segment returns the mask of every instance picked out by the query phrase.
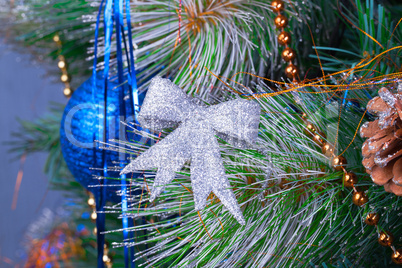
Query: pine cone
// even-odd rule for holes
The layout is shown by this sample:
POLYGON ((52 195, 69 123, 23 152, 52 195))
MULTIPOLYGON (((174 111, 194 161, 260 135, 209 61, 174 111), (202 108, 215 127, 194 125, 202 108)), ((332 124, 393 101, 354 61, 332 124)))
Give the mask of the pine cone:
POLYGON ((360 130, 360 135, 367 138, 362 147, 362 153, 364 158, 362 162, 368 174, 370 174, 374 183, 384 186, 385 191, 393 193, 402 197, 402 94, 392 94, 386 87, 379 89, 378 96, 369 101, 367 107, 367 111, 377 116, 376 120, 372 122, 367 122, 363 124, 360 130))

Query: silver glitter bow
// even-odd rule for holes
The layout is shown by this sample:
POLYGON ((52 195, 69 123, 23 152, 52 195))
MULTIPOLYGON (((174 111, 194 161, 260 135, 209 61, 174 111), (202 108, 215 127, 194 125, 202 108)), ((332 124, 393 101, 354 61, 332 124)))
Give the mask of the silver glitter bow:
POLYGON ((229 142, 241 147, 245 147, 255 143, 257 138, 260 113, 260 108, 257 103, 239 99, 229 101, 208 107, 204 107, 197 104, 183 92, 181 88, 173 84, 170 80, 155 76, 152 80, 137 119, 143 127, 156 131, 180 125, 172 133, 136 158, 122 170, 122 174, 148 169, 158 168, 150 198, 151 203, 174 178, 176 173, 180 170, 186 161, 191 160, 191 178, 196 210, 202 210, 206 205, 206 200, 211 191, 215 194, 240 224, 244 225, 245 221, 234 194, 231 189, 224 168, 216 135, 229 142))

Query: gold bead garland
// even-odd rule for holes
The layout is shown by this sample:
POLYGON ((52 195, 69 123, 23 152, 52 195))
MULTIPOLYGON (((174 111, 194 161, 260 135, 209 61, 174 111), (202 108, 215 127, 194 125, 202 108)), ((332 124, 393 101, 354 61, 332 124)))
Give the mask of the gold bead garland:
POLYGON ((95 224, 97 217, 96 208, 96 204, 94 196, 91 192, 87 192, 89 193, 89 198, 87 202, 88 206, 92 209, 91 217, 90 215, 92 222, 94 222, 95 224))
POLYGON ((71 96, 73 92, 70 86, 70 76, 68 75, 67 68, 67 64, 63 55, 61 55, 61 51, 62 45, 59 35, 56 34, 53 38, 53 40, 56 44, 58 47, 59 59, 58 64, 58 68, 61 70, 62 74, 60 77, 61 82, 63 82, 65 87, 64 88, 63 93, 66 97, 70 97, 71 96))
MULTIPOLYGON (((90 192, 88 192, 89 196, 88 200, 87 201, 88 206, 92 209, 91 218, 92 222, 96 223, 97 216, 96 207, 96 203, 94 195, 90 192)), ((112 268, 112 264, 113 264, 112 260, 112 256, 109 253, 109 247, 108 242, 105 242, 104 247, 104 254, 102 257, 102 259, 105 264, 107 268, 112 268)), ((93 233, 96 237, 97 233, 97 230, 96 225, 93 230, 93 233)))
POLYGON ((402 247, 401 249, 395 250, 391 257, 394 263, 401 265, 402 263, 402 247))
POLYGON ((275 12, 279 12, 283 11, 284 7, 284 5, 283 1, 279 0, 274 0, 271 5, 273 9, 275 12))
POLYGON ((295 51, 292 49, 288 47, 286 47, 282 52, 282 58, 287 62, 289 62, 295 59, 296 55, 295 51))
MULTIPOLYGON (((317 145, 321 147, 323 154, 331 159, 331 164, 336 171, 343 171, 343 185, 348 188, 353 188, 352 201, 356 206, 362 206, 368 202, 368 198, 364 191, 359 190, 354 186, 358 182, 357 177, 354 173, 346 171, 345 166, 347 165, 347 161, 345 157, 335 155, 334 150, 334 146, 324 141, 326 138, 324 134, 318 131, 316 126, 307 121, 307 115, 303 112, 301 116, 306 123, 306 133, 317 145)), ((291 42, 291 35, 283 29, 288 25, 288 19, 280 13, 284 10, 284 2, 281 0, 273 0, 271 4, 273 11, 277 13, 277 16, 274 20, 275 26, 281 31, 279 34, 277 39, 279 44, 286 47, 281 54, 282 58, 289 64, 285 69, 285 73, 287 77, 293 79, 293 82, 296 82, 299 75, 299 68, 291 62, 296 58, 296 51, 288 46, 291 42)), ((380 245, 392 247, 393 253, 391 256, 392 261, 398 265, 402 265, 402 248, 396 250, 392 244, 394 240, 392 233, 380 231, 377 225, 379 221, 380 217, 378 213, 368 213, 364 222, 368 225, 376 227, 378 234, 378 241, 380 245)))
MULTIPOLYGON (((343 171, 344 175, 342 181, 345 187, 353 188, 352 201, 356 206, 362 206, 368 202, 368 198, 364 191, 362 191, 356 188, 355 185, 358 182, 357 177, 353 172, 350 172, 345 169, 347 162, 346 158, 342 156, 336 156, 334 152, 334 146, 324 141, 323 136, 319 134, 316 127, 311 122, 307 121, 305 112, 303 113, 301 118, 305 121, 306 125, 305 129, 309 132, 308 134, 318 146, 322 145, 321 147, 324 155, 331 158, 331 163, 333 167, 336 171, 343 171)), ((380 231, 377 225, 379 221, 380 217, 378 213, 370 212, 366 217, 364 221, 367 225, 376 227, 378 234, 378 243, 383 246, 390 247, 393 252, 391 256, 392 261, 398 265, 402 265, 402 249, 396 249, 393 245, 394 237, 392 233, 388 231, 380 231)))
POLYGON ((104 245, 104 254, 102 258, 103 262, 106 264, 106 268, 112 268, 112 257, 109 253, 109 246, 107 242, 104 245))
POLYGON ((281 54, 282 58, 288 63, 287 67, 285 69, 285 73, 287 77, 296 81, 299 74, 299 70, 297 66, 292 63, 296 57, 296 53, 293 49, 288 46, 291 41, 291 35, 283 29, 288 26, 288 18, 281 13, 284 9, 284 2, 281 0, 275 0, 270 3, 273 11, 277 13, 277 17, 274 19, 275 27, 281 31, 277 38, 279 44, 286 47, 281 54))
MULTIPOLYGON (((95 223, 97 218, 96 207, 96 202, 94 196, 91 192, 87 192, 89 196, 88 200, 87 201, 88 206, 92 209, 90 216, 92 222, 95 223)), ((93 230, 93 233, 96 237, 97 233, 97 227, 95 226, 93 230)))
POLYGON ((283 46, 287 45, 291 43, 291 36, 288 32, 282 31, 278 36, 278 43, 283 46))
POLYGON ((379 215, 376 213, 368 213, 366 217, 365 222, 367 225, 376 226, 378 224, 379 220, 379 215))
POLYGON ((393 233, 381 231, 379 235, 378 240, 379 244, 386 247, 388 246, 392 246, 393 240, 394 242, 394 238, 392 234, 393 233))

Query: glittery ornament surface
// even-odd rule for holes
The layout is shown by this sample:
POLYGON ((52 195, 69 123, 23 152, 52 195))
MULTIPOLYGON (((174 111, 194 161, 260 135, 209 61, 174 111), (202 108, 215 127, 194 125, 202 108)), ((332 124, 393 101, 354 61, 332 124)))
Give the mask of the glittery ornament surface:
MULTIPOLYGON (((103 175, 104 163, 102 159, 102 154, 105 153, 105 162, 108 167, 115 166, 114 162, 119 161, 119 156, 118 152, 109 150, 105 151, 97 147, 93 140, 102 140, 103 128, 104 128, 103 121, 98 118, 103 117, 104 101, 104 79, 102 74, 98 73, 96 77, 92 77, 86 81, 74 92, 65 108, 60 129, 60 140, 62 153, 69 169, 77 181, 90 191, 97 197, 100 190, 98 177, 103 175), (92 78, 96 80, 96 87, 93 99, 93 82, 92 78)), ((107 107, 108 117, 106 126, 109 139, 119 137, 120 131, 120 110, 121 108, 118 90, 107 90, 107 107)), ((108 186, 116 183, 116 180, 105 180, 105 187, 107 187, 106 200, 116 202, 121 201, 121 198, 117 196, 114 188, 108 186)), ((109 81, 108 88, 111 89, 118 87, 118 83, 109 81)), ((113 177, 118 177, 118 172, 109 170, 108 176, 113 177)), ((128 114, 133 112, 127 104, 126 108, 128 114)))
POLYGON ((218 141, 215 135, 237 146, 246 147, 254 143, 257 138, 260 113, 259 104, 249 101, 238 99, 207 107, 199 106, 177 86, 167 79, 156 77, 152 81, 138 117, 142 127, 155 131, 159 131, 163 129, 178 126, 172 133, 135 159, 123 169, 122 173, 126 173, 155 168, 158 169, 150 198, 151 202, 163 191, 165 186, 173 180, 176 172, 180 170, 186 161, 191 160, 191 178, 196 210, 200 210, 205 207, 207 198, 211 191, 217 196, 239 223, 246 224, 234 194, 227 179, 220 153, 218 141))

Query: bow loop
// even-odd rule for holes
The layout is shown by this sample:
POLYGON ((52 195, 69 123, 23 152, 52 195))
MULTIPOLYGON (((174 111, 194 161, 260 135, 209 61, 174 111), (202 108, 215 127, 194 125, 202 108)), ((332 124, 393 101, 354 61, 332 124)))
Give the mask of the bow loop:
POLYGON ((143 127, 155 131, 160 131, 166 128, 170 128, 175 126, 190 116, 193 110, 197 108, 197 107, 187 95, 183 92, 181 88, 172 83, 169 79, 164 79, 158 76, 152 79, 145 99, 141 107, 141 110, 138 116, 138 120, 143 127))
POLYGON ((240 99, 230 101, 212 106, 208 108, 209 116, 208 120, 214 130, 218 132, 218 136, 229 142, 242 147, 251 145, 255 143, 258 135, 258 129, 260 113, 260 107, 257 103, 240 99))

